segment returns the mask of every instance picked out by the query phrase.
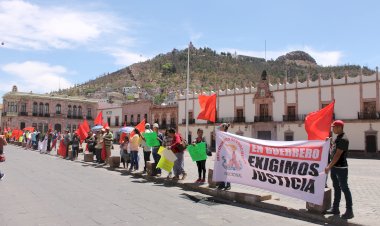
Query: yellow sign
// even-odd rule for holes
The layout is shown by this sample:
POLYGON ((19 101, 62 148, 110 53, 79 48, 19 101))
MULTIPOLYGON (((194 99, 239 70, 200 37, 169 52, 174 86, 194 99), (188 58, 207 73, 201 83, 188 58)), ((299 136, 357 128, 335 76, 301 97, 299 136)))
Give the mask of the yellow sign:
POLYGON ((162 169, 168 172, 172 172, 171 171, 174 165, 174 162, 172 162, 166 159, 165 157, 161 156, 160 160, 157 165, 157 169, 158 168, 162 169))

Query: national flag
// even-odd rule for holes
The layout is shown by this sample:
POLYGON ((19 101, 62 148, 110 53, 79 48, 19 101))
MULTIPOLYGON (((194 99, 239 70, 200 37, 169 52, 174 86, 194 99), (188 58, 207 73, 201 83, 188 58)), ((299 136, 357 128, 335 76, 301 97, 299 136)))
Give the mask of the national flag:
MULTIPOLYGON (((145 130, 145 119, 139 123, 135 128, 138 129, 140 133, 143 133, 145 130)), ((133 130, 130 135, 131 139, 135 134, 135 133, 133 130)))
POLYGON ((197 118, 198 119, 209 120, 207 121, 215 122, 216 120, 216 94, 214 94, 210 96, 203 95, 199 95, 198 99, 199 99, 200 108, 201 108, 197 118))
POLYGON ((305 119, 305 129, 308 135, 308 140, 325 140, 329 135, 331 128, 331 124, 333 120, 333 116, 335 100, 334 101, 330 103, 330 104, 318 111, 313 112, 308 114, 305 119))
POLYGON ((85 118, 82 124, 83 129, 87 132, 91 131, 90 130, 89 124, 88 123, 86 119, 85 118))
POLYGON ((103 125, 103 118, 102 111, 100 111, 97 116, 95 120, 94 119, 94 124, 97 125, 103 125))

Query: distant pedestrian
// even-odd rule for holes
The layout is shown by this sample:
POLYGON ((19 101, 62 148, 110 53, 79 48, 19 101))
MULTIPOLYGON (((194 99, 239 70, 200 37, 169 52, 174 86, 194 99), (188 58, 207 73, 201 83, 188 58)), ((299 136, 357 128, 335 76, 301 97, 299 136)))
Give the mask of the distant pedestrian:
POLYGON ((134 132, 135 133, 131 138, 130 142, 131 158, 131 162, 130 171, 134 170, 138 171, 139 167, 138 154, 139 147, 141 142, 141 136, 140 131, 136 128, 135 127, 134 132))
POLYGON ((341 217, 344 219, 350 219, 354 217, 352 206, 352 198, 350 190, 348 186, 348 167, 347 158, 349 143, 347 136, 343 130, 344 122, 340 120, 335 120, 332 125, 334 134, 338 135, 337 136, 334 142, 332 157, 331 161, 325 169, 326 175, 331 169, 331 178, 333 183, 334 193, 334 200, 332 208, 326 211, 327 214, 332 214, 336 215, 340 214, 339 206, 341 198, 341 192, 343 191, 345 197, 346 203, 346 211, 341 217))
POLYGON ((79 150, 80 143, 80 139, 76 131, 75 131, 73 135, 71 140, 72 148, 72 155, 70 157, 71 160, 73 161, 77 158, 79 150))
POLYGON ((86 144, 87 142, 88 151, 93 154, 95 154, 95 150, 96 140, 94 133, 91 131, 89 131, 88 134, 87 138, 85 140, 86 144))
MULTIPOLYGON (((0 135, 0 162, 1 162, 5 161, 4 150, 4 146, 8 144, 4 135, 0 135)), ((0 180, 4 177, 4 173, 1 172, 1 169, 0 171, 0 180)))
POLYGON ((173 172, 174 170, 174 175, 173 179, 176 180, 180 180, 179 176, 182 175, 182 177, 181 179, 184 180, 186 178, 187 174, 184 169, 184 150, 179 147, 181 144, 182 146, 182 139, 180 135, 178 134, 174 128, 170 128, 168 132, 168 135, 173 139, 171 145, 167 148, 171 150, 172 150, 175 155, 177 158, 174 163, 173 172))
POLYGON ((145 131, 142 135, 142 143, 144 158, 144 168, 143 173, 146 173, 147 167, 147 162, 150 161, 150 156, 152 151, 152 147, 148 146, 145 139, 144 134, 150 133, 154 132, 150 129, 150 125, 151 124, 147 123, 145 125, 145 131))
MULTIPOLYGON (((197 166, 198 170, 198 178, 196 181, 196 183, 205 183, 206 169, 206 160, 199 160, 201 161, 196 161, 197 166)), ((207 152, 207 143, 205 138, 203 135, 203 130, 199 128, 197 131, 197 136, 195 140, 193 141, 193 145, 203 142, 206 143, 206 154, 207 152)))
MULTIPOLYGON (((157 167, 158 162, 159 162, 161 157, 158 153, 160 146, 162 146, 164 138, 162 133, 159 132, 159 127, 158 123, 154 123, 153 126, 153 132, 157 133, 157 139, 159 142, 159 146, 156 146, 152 148, 152 153, 155 164, 157 167)), ((160 168, 157 168, 156 171, 156 175, 158 176, 162 175, 160 174, 162 173, 160 168)))
POLYGON ((106 157, 105 162, 106 164, 110 164, 109 159, 111 155, 111 150, 113 143, 113 135, 110 131, 110 127, 106 126, 108 127, 105 127, 105 134, 103 136, 103 140, 106 152, 106 157))
POLYGON ((64 140, 63 138, 64 145, 66 149, 64 158, 67 159, 69 159, 68 153, 70 142, 71 144, 71 136, 69 132, 69 129, 66 129, 65 131, 64 140))
POLYGON ((103 163, 103 161, 101 157, 101 154, 103 146, 103 135, 105 131, 106 130, 102 129, 101 130, 97 132, 96 137, 96 143, 95 147, 96 159, 97 163, 103 163))
MULTIPOLYGON (((223 182, 219 182, 219 184, 217 188, 218 190, 222 190, 222 189, 226 190, 230 190, 231 188, 231 183, 229 182, 225 182, 225 181, 223 182)), ((228 132, 228 129, 230 125, 229 123, 224 123, 220 125, 219 130, 224 132, 228 132)))
POLYGON ((123 168, 127 168, 128 169, 131 162, 131 156, 130 149, 129 138, 130 134, 128 133, 124 138, 123 142, 120 145, 120 152, 121 160, 123 164, 123 168))

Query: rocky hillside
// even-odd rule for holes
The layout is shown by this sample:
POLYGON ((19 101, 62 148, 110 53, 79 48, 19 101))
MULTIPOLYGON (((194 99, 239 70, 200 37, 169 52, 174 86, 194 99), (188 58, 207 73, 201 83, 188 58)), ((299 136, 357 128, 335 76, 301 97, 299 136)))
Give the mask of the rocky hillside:
MULTIPOLYGON (((315 80, 320 73, 325 77, 335 74, 336 77, 344 76, 346 73, 350 76, 356 76, 360 71, 361 67, 358 65, 350 65, 325 67, 318 65, 316 61, 307 53, 300 51, 291 52, 274 60, 273 59, 266 61, 262 58, 237 55, 227 52, 218 53, 210 48, 196 48, 192 46, 190 49, 190 66, 191 88, 199 89, 201 87, 205 90, 211 89, 217 86, 221 87, 237 85, 242 86, 246 85, 250 82, 257 82, 263 70, 267 71, 270 78, 273 82, 278 78, 284 78, 287 74, 288 80, 292 81, 297 75, 300 80, 304 80, 308 74, 315 80)), ((69 89, 61 90, 60 93, 71 95, 78 95, 87 96, 106 87, 108 91, 117 91, 121 92, 122 87, 136 85, 149 93, 156 103, 162 102, 165 97, 167 92, 185 88, 186 84, 187 62, 187 49, 181 50, 174 49, 166 54, 160 54, 153 58, 144 62, 134 64, 114 72, 75 86, 69 89)), ((367 75, 374 73, 374 71, 364 67, 362 72, 367 75)))

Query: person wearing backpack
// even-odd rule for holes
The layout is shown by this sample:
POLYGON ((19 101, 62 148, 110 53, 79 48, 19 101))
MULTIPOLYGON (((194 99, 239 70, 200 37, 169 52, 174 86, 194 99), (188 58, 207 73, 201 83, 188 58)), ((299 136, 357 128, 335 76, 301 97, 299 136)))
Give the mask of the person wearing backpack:
POLYGON ((178 134, 174 128, 170 128, 168 131, 168 135, 173 139, 171 145, 167 148, 173 151, 177 158, 175 162, 174 163, 173 172, 174 170, 174 175, 173 180, 179 180, 179 176, 182 175, 181 181, 185 179, 187 175, 184 169, 184 155, 183 140, 179 134, 178 134))

